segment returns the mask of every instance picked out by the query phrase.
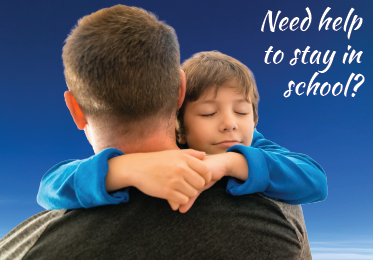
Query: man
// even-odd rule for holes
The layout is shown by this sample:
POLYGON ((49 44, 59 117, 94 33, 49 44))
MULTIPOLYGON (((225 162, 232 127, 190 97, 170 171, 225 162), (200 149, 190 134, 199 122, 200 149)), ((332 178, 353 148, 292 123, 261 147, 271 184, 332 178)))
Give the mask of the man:
MULTIPOLYGON (((293 206, 256 194, 233 197, 224 192, 227 180, 223 178, 212 187, 201 194, 187 215, 172 211, 166 201, 146 195, 135 188, 130 189, 130 200, 126 203, 85 209, 45 211, 30 218, 9 233, 0 241, 1 259, 202 259, 311 259, 305 226, 300 206, 293 206)), ((113 146, 126 154, 177 149, 175 138, 176 111, 182 104, 185 92, 185 80, 179 66, 179 49, 176 36, 172 28, 156 20, 154 16, 139 8, 116 6, 108 9, 104 9, 82 19, 67 40, 63 53, 66 81, 70 91, 65 95, 67 104, 79 129, 83 129, 96 153, 113 146)))

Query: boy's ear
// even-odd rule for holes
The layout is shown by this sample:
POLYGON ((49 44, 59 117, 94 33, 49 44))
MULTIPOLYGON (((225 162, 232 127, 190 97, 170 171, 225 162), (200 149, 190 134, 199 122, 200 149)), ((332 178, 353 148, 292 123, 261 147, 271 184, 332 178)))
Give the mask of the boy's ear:
POLYGON ((74 121, 77 126, 79 130, 83 130, 87 124, 87 121, 83 113, 74 97, 70 91, 66 91, 64 94, 66 104, 68 108, 69 109, 74 121))
POLYGON ((179 109, 182 105, 185 97, 186 87, 186 79, 185 74, 183 70, 180 70, 181 78, 181 83, 179 89, 179 96, 177 105, 177 109, 179 109))

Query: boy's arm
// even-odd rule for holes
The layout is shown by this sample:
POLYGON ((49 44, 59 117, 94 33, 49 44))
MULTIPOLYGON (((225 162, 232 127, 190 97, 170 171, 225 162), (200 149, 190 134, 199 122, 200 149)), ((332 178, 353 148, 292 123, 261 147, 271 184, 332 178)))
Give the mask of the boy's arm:
POLYGON ((260 133, 255 130, 252 143, 250 147, 238 145, 232 147, 226 152, 234 152, 242 154, 232 155, 228 161, 231 169, 229 174, 238 178, 230 178, 227 187, 227 192, 233 195, 241 195, 261 192, 269 197, 280 199, 289 204, 302 204, 320 201, 324 200, 327 195, 327 185, 325 173, 321 166, 308 156, 303 154, 293 153, 264 138, 260 133), (248 175, 241 170, 248 168, 248 175), (243 165, 243 155, 246 160, 246 166, 243 165))
POLYGON ((128 187, 133 186, 150 196, 167 199, 173 209, 177 209, 177 204, 186 203, 190 197, 196 196, 198 190, 211 180, 211 171, 199 160, 205 158, 205 153, 190 149, 138 154, 130 154, 122 156, 122 152, 113 148, 109 148, 85 160, 72 160, 63 162, 55 166, 46 173, 42 180, 37 198, 38 204, 47 209, 58 209, 65 208, 70 209, 82 207, 86 208, 109 204, 116 204, 129 201, 128 187), (107 194, 116 190, 120 191, 107 194))
POLYGON ((321 166, 308 156, 303 154, 293 153, 264 138, 260 133, 255 130, 251 146, 236 145, 227 150, 227 153, 208 156, 203 160, 212 172, 212 181, 203 188, 196 197, 190 199, 187 204, 181 205, 179 209, 180 213, 185 213, 190 209, 201 192, 209 188, 224 176, 229 176, 235 178, 229 178, 226 191, 231 194, 236 196, 261 192, 269 197, 280 199, 289 204, 302 204, 315 202, 324 200, 327 195, 327 186, 325 173, 321 166))
POLYGON ((128 188, 109 194, 106 189, 105 184, 105 180, 108 169, 108 160, 115 157, 124 154, 120 151, 113 148, 109 148, 85 160, 70 160, 59 163, 50 169, 42 178, 37 198, 38 204, 48 210, 55 209, 61 209, 86 208, 109 204, 117 204, 121 202, 125 202, 129 200, 128 188))
POLYGON ((211 171, 201 160, 207 155, 203 152, 201 152, 191 149, 183 150, 167 150, 158 152, 140 153, 129 154, 117 157, 109 160, 109 170, 106 177, 106 190, 111 191, 128 186, 133 186, 150 196, 168 200, 169 203, 173 210, 177 210, 179 204, 183 204, 188 203, 189 199, 197 195, 199 190, 211 181, 211 171))

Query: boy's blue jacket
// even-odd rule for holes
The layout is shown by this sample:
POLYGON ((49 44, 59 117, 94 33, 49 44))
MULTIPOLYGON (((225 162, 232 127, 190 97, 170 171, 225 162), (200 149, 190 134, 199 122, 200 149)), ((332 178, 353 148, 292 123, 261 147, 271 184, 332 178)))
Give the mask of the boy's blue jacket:
MULTIPOLYGON (((327 185, 325 173, 321 166, 308 156, 303 154, 293 153, 264 138, 260 133, 255 130, 251 146, 235 145, 226 152, 237 152, 243 154, 247 161, 249 170, 248 179, 244 182, 232 177, 228 181, 226 191, 230 194, 236 196, 261 192, 266 196, 281 200, 289 204, 303 204, 325 200, 327 193, 327 185)), ((108 168, 108 159, 124 154, 115 148, 109 148, 89 158, 82 160, 69 160, 61 162, 53 167, 43 176, 37 197, 37 202, 46 209, 61 209, 86 208, 110 204, 116 204, 129 201, 128 187, 109 194, 106 190, 105 181, 108 168)))

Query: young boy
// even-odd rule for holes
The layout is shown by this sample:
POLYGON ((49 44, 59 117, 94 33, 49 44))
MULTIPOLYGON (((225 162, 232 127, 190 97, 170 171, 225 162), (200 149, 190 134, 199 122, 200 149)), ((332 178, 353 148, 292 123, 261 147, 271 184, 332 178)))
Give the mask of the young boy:
MULTIPOLYGON (((322 168, 307 155, 292 153, 265 139, 254 129, 258 122, 258 107, 259 95, 251 71, 238 60, 218 52, 202 52, 195 55, 184 63, 182 68, 185 72, 187 84, 185 100, 177 115, 178 123, 177 131, 179 145, 183 148, 190 148, 211 154, 203 160, 212 172, 212 179, 203 189, 209 188, 224 176, 229 176, 227 192, 233 195, 241 195, 261 192, 265 195, 292 204, 300 204, 320 201, 325 199, 327 192, 326 177, 322 168), (242 153, 241 159, 232 159, 232 152, 242 153)), ((128 181, 123 178, 124 174, 140 175, 146 171, 145 178, 139 178, 135 186, 151 196, 152 181, 156 182, 157 163, 151 164, 145 170, 141 162, 150 163, 146 154, 135 154, 125 155, 117 149, 109 148, 85 160, 72 160, 63 162, 55 166, 46 173, 41 182, 37 202, 46 209, 90 207, 129 201, 128 181), (147 182, 151 185, 142 186, 140 182, 147 182)), ((180 194, 157 196, 167 199, 174 210, 180 207, 180 212, 185 212, 191 207, 198 195, 192 192, 190 187, 183 186, 178 189, 180 194)))

